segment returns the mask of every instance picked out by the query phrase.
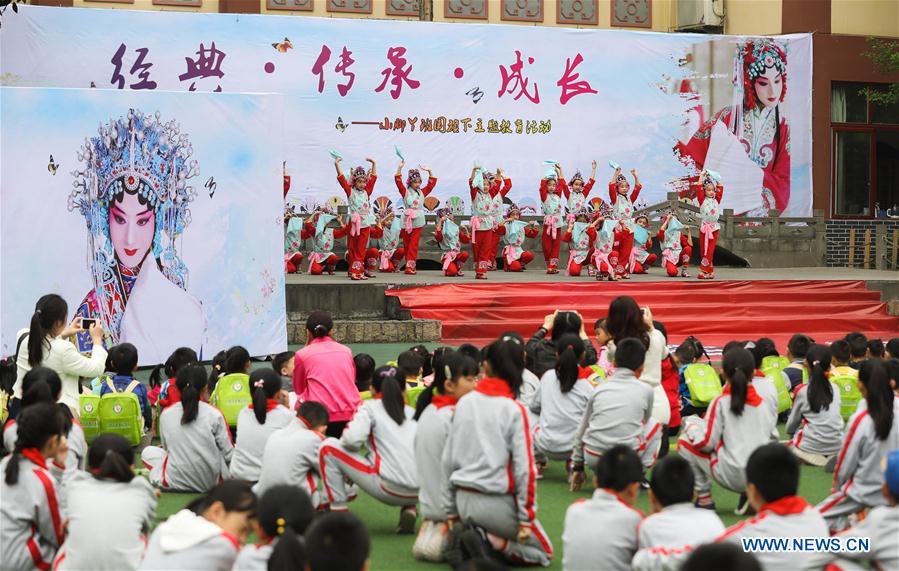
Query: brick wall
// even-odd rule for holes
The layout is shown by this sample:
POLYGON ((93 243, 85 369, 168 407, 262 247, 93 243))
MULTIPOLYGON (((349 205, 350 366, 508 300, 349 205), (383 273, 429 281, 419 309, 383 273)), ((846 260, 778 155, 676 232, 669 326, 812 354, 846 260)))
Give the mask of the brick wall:
MULTIPOLYGON (((876 268, 877 232, 878 227, 885 229, 888 239, 891 239, 893 230, 899 230, 899 220, 845 220, 835 219, 826 221, 826 265, 830 267, 846 267, 848 263, 849 247, 849 230, 855 228, 855 243, 854 266, 862 267, 864 256, 864 248, 865 230, 871 229, 871 268, 876 268)), ((885 251, 884 244, 879 244, 881 252, 885 251)))

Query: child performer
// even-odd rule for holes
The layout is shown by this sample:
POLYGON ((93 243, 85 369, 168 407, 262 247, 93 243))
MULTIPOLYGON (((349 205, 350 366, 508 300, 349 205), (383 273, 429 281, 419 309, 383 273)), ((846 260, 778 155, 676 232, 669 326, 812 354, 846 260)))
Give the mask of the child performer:
POLYGON ((341 157, 334 159, 338 182, 348 196, 348 210, 350 214, 349 226, 350 232, 347 242, 347 252, 350 276, 354 280, 360 280, 366 277, 374 277, 373 273, 365 272, 364 261, 371 227, 375 221, 370 201, 370 197, 377 179, 375 161, 369 157, 365 159, 372 166, 367 173, 363 167, 359 166, 351 170, 352 182, 351 187, 340 168, 341 157))
POLYGON ((433 190, 436 185, 437 180, 428 166, 419 165, 419 169, 428 173, 429 178, 426 186, 421 188, 422 178, 418 169, 410 169, 404 186, 401 177, 404 160, 400 160, 394 179, 404 203, 404 230, 403 239, 406 259, 405 274, 410 275, 415 275, 419 242, 422 229, 425 225, 424 206, 424 200, 433 190))
POLYGON ((577 213, 584 209, 586 205, 587 198, 595 183, 596 165, 595 159, 591 164, 591 175, 589 181, 585 184, 580 171, 577 171, 570 180, 565 190, 567 199, 567 210, 568 214, 567 221, 569 225, 575 220, 577 213))
POLYGON ((645 274, 647 269, 657 261, 658 256, 648 251, 652 246, 652 238, 648 230, 649 222, 647 216, 641 215, 635 219, 634 235, 633 254, 633 273, 640 274, 645 274))
MULTIPOLYGON (((497 223, 493 214, 493 199, 499 192, 498 186, 489 183, 482 168, 477 166, 473 170, 469 183, 471 192, 472 207, 471 228, 473 232, 472 241, 472 247, 476 271, 476 279, 486 279, 488 270, 490 266, 490 258, 493 242, 496 237, 493 230, 497 223)), ((510 181, 507 186, 511 187, 510 181)))
POLYGON ((539 233, 539 227, 537 222, 526 223, 520 220, 520 210, 514 203, 509 210, 509 217, 494 230, 497 236, 503 236, 505 245, 502 251, 505 271, 519 272, 524 270, 527 264, 534 259, 533 253, 522 249, 522 244, 526 238, 536 238, 539 233))
POLYGON ((659 231, 658 236, 662 250, 662 262, 669 277, 678 277, 678 268, 680 268, 680 277, 689 277, 687 270, 692 252, 692 240, 690 228, 683 225, 673 214, 669 214, 663 223, 659 231))
POLYGON ((619 279, 616 269, 619 258, 619 252, 614 249, 614 239, 615 231, 620 225, 619 221, 598 217, 593 223, 599 225, 599 229, 596 233, 594 244, 594 250, 592 262, 596 272, 596 280, 600 281, 606 278, 610 281, 615 281, 619 279))
MULTIPOLYGON (((490 211, 493 218, 494 225, 501 223, 503 217, 504 203, 504 199, 512 188, 512 182, 505 174, 502 168, 498 167, 496 171, 496 179, 492 173, 486 172, 485 177, 496 192, 492 198, 490 211)), ((489 270, 492 271, 496 270, 496 261, 500 240, 499 235, 493 234, 492 236, 493 240, 489 254, 489 270)))
MULTIPOLYGON (((338 259, 337 255, 333 253, 334 240, 347 236, 348 227, 344 225, 342 217, 335 216, 325 209, 314 214, 314 222, 307 222, 307 231, 311 231, 314 235, 313 250, 309 255, 309 275, 322 275, 323 271, 327 271, 329 275, 333 275, 338 259), (339 227, 335 229, 327 226, 334 219, 338 221, 339 227)), ((362 276, 352 275, 353 280, 366 279, 362 276)))
POLYGON ((313 236, 306 228, 307 221, 303 219, 300 214, 292 212, 285 212, 285 254, 284 256, 286 273, 296 273, 300 272, 300 266, 304 257, 300 251, 303 241, 313 236))
POLYGON ((407 233, 402 228, 402 222, 392 210, 388 210, 377 222, 376 226, 371 228, 370 236, 379 239, 378 245, 380 249, 373 247, 367 249, 366 256, 366 266, 369 272, 373 272, 378 268, 381 272, 390 273, 395 272, 405 253, 405 249, 399 246, 401 238, 405 242, 407 233))
POLYGON ((451 209, 441 209, 438 213, 438 220, 435 234, 435 238, 442 252, 441 263, 446 277, 463 276, 462 267, 468 257, 468 253, 461 250, 461 244, 471 242, 471 237, 466 226, 461 227, 454 222, 451 209))
POLYGON ((612 179, 609 184, 609 191, 612 208, 612 218, 621 221, 623 225, 620 236, 620 245, 618 249, 618 262, 616 266, 616 274, 620 277, 629 278, 631 251, 633 244, 633 227, 634 203, 637 199, 642 188, 636 170, 632 168, 631 173, 634 178, 634 190, 629 196, 630 186, 618 165, 614 163, 610 163, 615 169, 612 179))
POLYGON ((546 274, 559 274, 558 261, 562 237, 562 230, 564 215, 564 208, 563 193, 566 197, 569 193, 560 164, 554 164, 551 172, 547 173, 541 181, 540 188, 540 195, 544 217, 542 241, 543 253, 547 269, 546 274))
POLYGON ((583 265, 587 263, 592 245, 596 239, 596 226, 602 220, 598 218, 592 223, 588 222, 589 215, 586 210, 582 209, 571 215, 567 230, 561 240, 569 244, 569 259, 567 267, 569 276, 580 276, 583 265))
POLYGON ((718 221, 721 211, 720 203, 723 195, 723 187, 720 180, 720 174, 703 170, 700 176, 700 183, 693 186, 700 208, 700 249, 701 255, 699 279, 714 279, 713 259, 720 228, 718 221))

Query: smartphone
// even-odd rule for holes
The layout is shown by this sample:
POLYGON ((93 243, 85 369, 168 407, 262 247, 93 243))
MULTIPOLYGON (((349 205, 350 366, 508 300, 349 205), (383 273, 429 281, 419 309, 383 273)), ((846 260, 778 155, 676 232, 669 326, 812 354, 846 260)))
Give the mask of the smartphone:
POLYGON ((86 330, 96 324, 96 319, 92 318, 84 318, 81 320, 81 324, 82 328, 86 330))

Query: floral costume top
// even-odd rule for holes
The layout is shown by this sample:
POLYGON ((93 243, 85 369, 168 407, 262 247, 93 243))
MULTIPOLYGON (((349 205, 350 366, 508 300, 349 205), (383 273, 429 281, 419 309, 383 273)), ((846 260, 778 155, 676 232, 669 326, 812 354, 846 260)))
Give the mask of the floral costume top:
POLYGON ((366 187, 364 190, 355 189, 355 186, 350 186, 343 174, 337 176, 340 185, 348 196, 348 210, 350 214, 350 226, 352 235, 358 235, 360 229, 372 226, 375 222, 374 216, 370 201, 370 196, 372 193, 377 179, 376 175, 370 175, 367 180, 366 187))
POLYGON ((630 196, 619 194, 617 182, 613 182, 609 184, 609 191, 612 208, 612 212, 611 217, 616 220, 621 220, 625 222, 625 226, 631 231, 634 224, 633 218, 635 210, 633 204, 637 199, 642 189, 642 185, 636 184, 633 191, 630 196))
MULTIPOLYGON (((118 327, 122 314, 114 310, 117 304, 126 305, 127 300, 140 272, 140 267, 131 269, 118 262, 115 279, 104 286, 107 294, 102 298, 108 300, 106 310, 111 317, 112 321, 110 329, 105 332, 104 345, 110 347, 118 342, 118 327)), ((95 289, 91 289, 75 312, 76 317, 100 319, 101 314, 99 305, 100 301, 95 289)), ((89 332, 85 331, 75 335, 79 352, 85 353, 93 350, 93 344, 89 332)))
POLYGON ((563 191, 567 197, 567 208, 569 223, 574 220, 575 214, 585 208, 588 196, 592 189, 595 183, 594 179, 590 178, 583 187, 583 192, 576 192, 571 186, 566 184, 563 191))
POLYGON ((511 263, 520 259, 523 252, 522 244, 526 238, 534 238, 539 234, 539 230, 526 222, 519 220, 513 220, 501 225, 496 229, 496 233, 503 237, 503 243, 505 246, 502 251, 503 257, 507 263, 511 263))
POLYGON ((581 222, 575 222, 572 230, 569 234, 567 231, 562 240, 569 242, 569 264, 572 262, 579 264, 583 264, 587 257, 592 244, 596 237, 596 230, 587 223, 581 222))
POLYGON ((425 197, 431 193, 436 185, 437 181, 436 177, 430 176, 426 185, 422 188, 417 190, 411 187, 406 187, 398 174, 395 178, 395 182, 399 192, 403 198, 404 206, 404 219, 405 231, 410 232, 416 228, 422 228, 425 224, 425 218, 423 210, 425 197))
POLYGON ((558 229, 562 227, 565 222, 563 194, 568 194, 567 182, 563 179, 558 180, 555 193, 549 193, 547 189, 547 179, 543 178, 541 182, 540 191, 540 195, 542 203, 542 209, 544 216, 544 225, 554 239, 558 234, 558 229))
POLYGON ((648 251, 652 244, 652 239, 647 230, 636 223, 633 228, 634 235, 634 239, 632 252, 635 260, 641 264, 646 260, 649 255, 648 251))

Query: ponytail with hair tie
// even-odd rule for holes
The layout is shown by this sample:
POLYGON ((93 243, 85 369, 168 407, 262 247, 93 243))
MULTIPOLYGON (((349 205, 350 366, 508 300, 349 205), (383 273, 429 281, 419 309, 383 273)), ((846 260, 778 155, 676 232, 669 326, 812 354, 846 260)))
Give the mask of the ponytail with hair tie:
POLYGON ((810 365, 807 394, 808 401, 810 410, 815 413, 829 409, 834 399, 834 392, 833 387, 829 380, 832 357, 829 347, 818 344, 809 347, 806 357, 806 363, 810 365))

